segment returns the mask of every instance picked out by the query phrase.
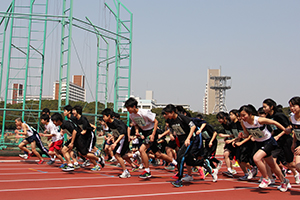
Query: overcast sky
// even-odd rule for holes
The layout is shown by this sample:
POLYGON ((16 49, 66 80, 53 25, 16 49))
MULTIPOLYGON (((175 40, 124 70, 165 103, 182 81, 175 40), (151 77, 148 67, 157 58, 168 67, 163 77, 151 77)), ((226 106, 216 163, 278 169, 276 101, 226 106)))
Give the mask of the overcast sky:
MULTIPOLYGON (((192 110, 202 112, 205 87, 207 80, 207 69, 217 69, 221 67, 221 74, 233 77, 231 84, 232 88, 226 92, 226 104, 228 109, 238 108, 242 105, 250 103, 257 107, 261 106, 261 102, 266 98, 271 97, 279 104, 286 106, 289 99, 294 96, 299 95, 300 49, 300 0, 248 0, 243 1, 235 0, 140 0, 123 0, 121 1, 133 14, 132 93, 145 99, 146 90, 153 90, 155 99, 160 103, 190 104, 192 110)), ((96 23, 105 23, 106 28, 112 19, 108 17, 103 18, 102 7, 104 0, 89 0, 87 1, 74 1, 74 16, 83 19, 86 15, 96 23)), ((88 45, 94 42, 96 36, 84 36, 85 44, 78 45, 78 49, 89 49, 88 45)), ((1 0, 0 11, 6 11, 10 0, 1 0)), ((87 55, 80 61, 87 65, 96 63, 87 55)), ((52 82, 45 91, 52 92, 52 82)), ((89 84, 92 89, 94 84, 91 77, 89 84)), ((74 67, 79 60, 73 57, 74 67)), ((90 100, 93 92, 86 92, 90 100)), ((51 36, 54 41, 61 35, 51 36)), ((93 70, 89 70, 86 75, 93 74, 93 70)), ((112 0, 105 1, 113 6, 112 0)), ((113 99, 113 91, 109 97, 113 99)), ((53 65, 58 61, 53 61, 53 65)))

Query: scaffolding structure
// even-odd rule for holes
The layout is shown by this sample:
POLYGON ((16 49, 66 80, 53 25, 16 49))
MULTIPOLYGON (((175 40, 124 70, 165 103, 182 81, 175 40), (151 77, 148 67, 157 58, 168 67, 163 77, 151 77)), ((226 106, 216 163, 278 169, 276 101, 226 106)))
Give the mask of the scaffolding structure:
POLYGON ((91 22, 87 16, 84 21, 73 16, 73 0, 62 0, 62 15, 48 14, 48 0, 13 0, 6 12, 0 12, 0 56, 0 91, 5 87, 4 102, 4 106, 0 110, 3 111, 2 128, 0 142, 0 149, 7 147, 4 141, 5 127, 6 123, 13 122, 6 119, 7 111, 17 111, 22 113, 22 120, 35 127, 39 130, 42 94, 43 94, 43 85, 45 61, 45 49, 47 30, 47 23, 51 22, 57 24, 61 27, 60 49, 60 53, 58 106, 57 111, 61 112, 62 108, 69 103, 69 90, 71 63, 72 35, 75 28, 95 35, 97 39, 97 57, 95 61, 97 69, 96 77, 95 106, 95 124, 99 113, 98 102, 103 103, 107 108, 108 96, 108 69, 110 65, 114 65, 114 111, 118 112, 122 104, 130 94, 131 75, 132 17, 132 13, 118 0, 112 0, 115 7, 111 7, 105 2, 106 9, 113 14, 116 22, 116 30, 109 30, 91 22), (18 109, 7 108, 7 104, 13 101, 22 104, 22 108, 18 109), (28 101, 33 97, 38 99, 39 104, 34 106, 33 101, 28 101), (13 92, 19 92, 19 98, 15 99, 11 98, 13 92), (62 90, 62 83, 66 82, 66 90, 62 90), (13 83, 17 83, 23 87, 15 88, 13 83), (6 79, 2 80, 3 75, 3 71, 6 71, 6 79), (111 53, 110 48, 113 45, 115 52, 111 53), (105 45, 101 45, 100 40, 105 42, 105 45), (62 101, 62 96, 65 96, 65 101, 62 101))
POLYGON ((219 112, 227 112, 227 109, 225 104, 226 90, 231 89, 231 88, 232 87, 227 85, 227 80, 229 80, 232 78, 229 76, 210 76, 210 79, 214 81, 214 86, 212 86, 209 88, 215 90, 215 105, 212 114, 215 114, 219 112))

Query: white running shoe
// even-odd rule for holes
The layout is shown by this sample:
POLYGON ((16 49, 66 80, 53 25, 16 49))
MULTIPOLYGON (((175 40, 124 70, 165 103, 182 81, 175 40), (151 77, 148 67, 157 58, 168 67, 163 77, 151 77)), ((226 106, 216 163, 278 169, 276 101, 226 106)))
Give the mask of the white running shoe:
POLYGON ((282 192, 286 192, 289 188, 290 190, 291 186, 288 179, 284 179, 286 180, 282 183, 281 184, 281 185, 276 188, 282 192))
POLYGON ((248 175, 247 179, 249 180, 253 178, 253 175, 252 170, 248 169, 247 172, 248 170, 248 175))
POLYGON ((119 174, 119 178, 127 178, 131 177, 130 172, 129 174, 128 170, 127 170, 123 171, 123 172, 120 176, 119 174))
POLYGON ((193 177, 194 176, 190 176, 187 174, 186 176, 181 179, 181 181, 188 182, 190 182, 194 180, 193 177))
POLYGON ((144 167, 142 163, 141 163, 139 167, 139 169, 143 169, 144 167))
POLYGON ((259 185, 259 188, 266 188, 271 184, 271 180, 270 179, 266 179, 264 177, 259 185))
POLYGON ((19 158, 20 157, 24 159, 28 159, 28 155, 26 154, 19 154, 19 158))
POLYGON ((218 172, 218 170, 216 169, 215 168, 212 174, 213 180, 213 182, 216 182, 218 178, 218 174, 217 176, 218 172))

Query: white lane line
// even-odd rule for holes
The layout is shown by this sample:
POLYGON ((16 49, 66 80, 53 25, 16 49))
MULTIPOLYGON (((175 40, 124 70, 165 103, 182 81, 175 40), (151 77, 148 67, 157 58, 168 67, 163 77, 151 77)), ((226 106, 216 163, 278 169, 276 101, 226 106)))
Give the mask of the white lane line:
POLYGON ((93 200, 110 199, 115 199, 119 198, 121 199, 125 198, 142 197, 160 196, 173 195, 191 194, 202 193, 203 193, 222 192, 240 190, 250 189, 254 189, 256 188, 249 187, 246 187, 242 188, 231 188, 223 189, 205 190, 189 191, 177 192, 159 193, 144 194, 130 195, 115 196, 97 197, 90 198, 86 198, 68 199, 71 200, 93 200))
POLYGON ((167 182, 155 182, 143 183, 139 182, 137 183, 132 183, 126 184, 122 183, 118 184, 113 184, 95 185, 83 185, 73 186, 55 187, 50 187, 32 188, 23 188, 5 189, 1 189, 0 192, 9 192, 14 191, 12 192, 27 191, 32 191, 49 190, 57 190, 70 189, 74 189, 91 188, 108 187, 116 187, 129 186, 152 185, 169 184, 171 183, 167 182))

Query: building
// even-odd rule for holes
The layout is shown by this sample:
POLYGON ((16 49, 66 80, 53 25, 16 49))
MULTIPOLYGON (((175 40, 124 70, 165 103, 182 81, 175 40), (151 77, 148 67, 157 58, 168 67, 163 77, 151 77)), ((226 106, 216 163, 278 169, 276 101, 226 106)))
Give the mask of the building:
POLYGON ((207 78, 207 82, 205 91, 205 95, 203 99, 203 113, 206 114, 215 114, 221 111, 226 112, 227 112, 227 109, 225 103, 226 90, 231 89, 231 86, 228 86, 227 83, 228 80, 232 80, 230 76, 221 76, 221 69, 208 69, 207 78))
MULTIPOLYGON (((84 87, 84 76, 82 75, 74 75, 72 78, 73 82, 70 82, 69 85, 69 100, 72 101, 86 101, 86 90, 84 87)), ((53 99, 58 100, 59 92, 59 82, 57 81, 58 82, 54 82, 53 93, 53 99)), ((62 94, 61 99, 64 100, 66 99, 66 89, 67 85, 66 82, 62 82, 61 88, 62 92, 62 94)))
MULTIPOLYGON (((146 99, 141 99, 140 97, 136 97, 132 95, 130 96, 134 98, 138 101, 138 108, 145 109, 150 109, 150 110, 154 108, 163 108, 170 103, 157 103, 157 102, 153 97, 154 95, 153 91, 149 91, 151 90, 147 91, 146 92, 146 99)), ((184 109, 189 110, 190 110, 190 105, 184 104, 174 104, 172 105, 179 106, 179 105, 183 106, 184 109)), ((122 112, 127 112, 127 109, 122 106, 122 112)))
POLYGON ((208 69, 207 72, 207 81, 205 91, 205 95, 203 101, 203 113, 205 114, 209 114, 213 113, 213 112, 215 105, 215 100, 216 96, 215 94, 215 90, 211 89, 212 86, 214 86, 214 80, 213 80, 209 77, 216 76, 220 76, 221 74, 221 69, 208 69))
MULTIPOLYGON (((16 83, 13 84, 12 98, 12 102, 11 100, 12 104, 22 103, 21 102, 23 101, 23 89, 24 89, 22 84, 16 83)), ((35 96, 30 95, 26 95, 26 99, 24 100, 28 101, 31 100, 35 101, 39 101, 40 100, 40 96, 35 95, 35 96)), ((42 100, 53 100, 53 96, 42 96, 42 100)))

